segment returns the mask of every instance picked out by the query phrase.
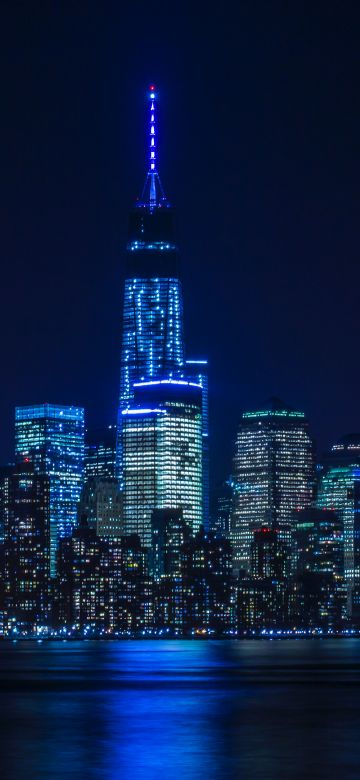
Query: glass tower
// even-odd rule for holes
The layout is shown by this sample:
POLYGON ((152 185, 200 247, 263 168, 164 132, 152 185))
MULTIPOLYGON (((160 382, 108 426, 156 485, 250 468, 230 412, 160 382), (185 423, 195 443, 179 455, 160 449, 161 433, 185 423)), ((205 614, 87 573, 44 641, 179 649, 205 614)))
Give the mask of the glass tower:
POLYGON ((318 490, 317 503, 318 508, 335 510, 343 526, 344 544, 344 575, 349 594, 348 611, 352 611, 351 601, 354 595, 354 589, 360 590, 360 434, 344 436, 340 441, 333 445, 324 465, 324 470, 320 477, 318 490))
POLYGON ((58 542, 59 538, 70 534, 77 521, 77 505, 79 501, 83 479, 84 453, 84 408, 43 404, 42 405, 17 407, 15 411, 15 452, 17 461, 28 461, 33 463, 35 472, 48 476, 50 481, 50 568, 51 576, 56 576, 58 542))
POLYGON ((313 489, 313 446, 308 430, 308 424, 303 413, 291 409, 277 399, 272 398, 263 408, 257 411, 244 413, 238 431, 235 448, 234 467, 234 500, 231 527, 231 539, 234 550, 234 570, 249 569, 251 545, 254 531, 261 525, 272 526, 275 522, 281 527, 292 524, 294 510, 305 508, 311 504, 313 489))
POLYGON ((135 384, 135 402, 133 406, 123 410, 123 462, 124 484, 124 529, 127 534, 137 533, 146 547, 151 547, 151 519, 153 511, 159 509, 181 510, 183 518, 195 533, 202 523, 202 434, 201 387, 195 383, 169 379, 135 384))
POLYGON ((154 87, 150 85, 148 123, 149 151, 148 170, 141 198, 136 204, 130 215, 126 256, 126 271, 123 313, 117 455, 117 472, 122 482, 122 411, 131 405, 134 393, 133 386, 136 381, 147 381, 164 377, 181 377, 184 361, 183 318, 182 290, 179 275, 179 260, 174 228, 174 213, 164 193, 156 166, 156 93, 154 87))

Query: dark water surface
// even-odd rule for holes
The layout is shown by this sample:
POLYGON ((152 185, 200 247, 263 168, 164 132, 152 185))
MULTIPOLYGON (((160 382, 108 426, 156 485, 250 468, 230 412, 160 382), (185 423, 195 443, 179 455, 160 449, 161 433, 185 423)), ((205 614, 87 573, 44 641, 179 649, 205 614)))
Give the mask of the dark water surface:
POLYGON ((0 644, 0 778, 28 779, 121 780, 155 779, 166 780, 207 780, 235 778, 360 778, 360 639, 315 641, 171 641, 7 643, 0 644))

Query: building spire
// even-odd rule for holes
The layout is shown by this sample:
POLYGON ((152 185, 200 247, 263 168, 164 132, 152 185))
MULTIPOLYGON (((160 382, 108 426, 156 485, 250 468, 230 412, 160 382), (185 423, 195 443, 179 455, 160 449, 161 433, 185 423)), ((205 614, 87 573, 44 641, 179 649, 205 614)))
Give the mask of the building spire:
POLYGON ((148 169, 144 186, 139 206, 145 206, 149 207, 151 211, 160 206, 166 204, 166 198, 156 166, 156 89, 154 84, 150 84, 148 96, 148 152, 149 156, 148 161, 148 169))

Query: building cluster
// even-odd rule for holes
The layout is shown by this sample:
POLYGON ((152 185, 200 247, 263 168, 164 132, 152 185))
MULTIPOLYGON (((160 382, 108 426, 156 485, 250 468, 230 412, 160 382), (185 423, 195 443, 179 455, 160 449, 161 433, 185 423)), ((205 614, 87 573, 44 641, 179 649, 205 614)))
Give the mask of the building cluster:
POLYGON ((258 409, 243 413, 236 438, 232 473, 225 485, 216 491, 210 508, 209 469, 209 424, 207 360, 187 357, 183 332, 183 305, 173 211, 163 191, 156 164, 156 91, 149 88, 149 167, 142 196, 130 214, 125 275, 118 420, 104 429, 86 430, 84 408, 44 403, 16 407, 14 463, 0 469, 0 635, 156 636, 168 633, 174 636, 239 636, 270 632, 338 632, 360 628, 360 434, 345 437, 317 464, 305 414, 273 398, 258 409))

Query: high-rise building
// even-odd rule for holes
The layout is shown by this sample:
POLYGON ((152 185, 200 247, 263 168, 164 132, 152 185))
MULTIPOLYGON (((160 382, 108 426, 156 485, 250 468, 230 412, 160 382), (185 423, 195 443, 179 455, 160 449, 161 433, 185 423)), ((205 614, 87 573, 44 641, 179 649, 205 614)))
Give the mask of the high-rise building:
POLYGON ((341 578, 344 573, 344 540, 343 525, 336 512, 330 509, 320 509, 312 507, 297 512, 293 530, 294 546, 294 555, 296 563, 296 573, 301 574, 305 572, 332 574, 341 578))
POLYGON ((116 436, 117 430, 116 425, 110 425, 90 430, 85 432, 84 482, 91 477, 96 477, 108 479, 114 479, 116 474, 116 436))
POLYGON ((344 575, 348 590, 348 610, 351 615, 355 603, 356 611, 360 613, 360 608, 358 604, 360 600, 360 434, 353 434, 342 437, 340 441, 333 445, 330 452, 324 460, 323 469, 320 476, 316 505, 321 509, 335 510, 343 527, 344 549, 344 575))
POLYGON ((35 633, 39 628, 49 626, 50 534, 50 479, 46 476, 35 473, 31 463, 23 462, 14 467, 12 473, 4 477, 4 576, 5 590, 4 597, 7 628, 10 633, 13 627, 16 631, 35 633))
POLYGON ((157 149, 156 106, 156 89, 151 85, 149 95, 149 157, 148 170, 142 195, 130 215, 126 256, 126 271, 123 316, 117 459, 120 478, 122 473, 122 411, 131 405, 133 398, 133 387, 135 382, 152 380, 171 376, 180 378, 184 365, 183 310, 178 251, 174 228, 174 213, 164 193, 157 169, 156 156, 157 149))
POLYGON ((316 627, 337 629, 343 626, 346 618, 347 594, 344 579, 344 541, 343 524, 334 510, 311 508, 296 513, 296 520, 293 532, 294 544, 296 615, 294 622, 300 627, 316 627))
POLYGON ((313 447, 304 413, 290 408, 276 398, 272 398, 259 410, 252 412, 245 412, 242 416, 236 440, 233 475, 234 483, 234 503, 232 519, 231 538, 234 551, 234 571, 249 570, 250 564, 250 549, 254 530, 261 525, 272 525, 275 521, 279 526, 292 525, 294 509, 301 509, 310 505, 313 493, 313 447))
POLYGON ((51 576, 56 576, 58 539, 70 534, 77 522, 78 505, 83 481, 84 451, 84 409, 79 407, 42 404, 40 405, 17 407, 15 411, 15 453, 17 462, 27 460, 33 464, 35 472, 49 477, 50 485, 50 566, 51 576))
POLYGON ((209 531, 210 519, 210 485, 209 462, 210 456, 209 447, 210 443, 209 436, 209 400, 208 377, 208 361, 203 359, 199 360, 191 359, 186 359, 187 379, 192 379, 202 387, 202 430, 203 452, 202 458, 203 468, 203 475, 202 479, 203 487, 203 525, 209 531))
POLYGON ((151 518, 154 509, 165 509, 182 510, 183 517, 194 533, 202 524, 202 441, 201 386, 183 380, 168 379, 134 384, 135 398, 133 407, 123 410, 124 527, 126 533, 138 533, 145 547, 151 547, 151 518))

